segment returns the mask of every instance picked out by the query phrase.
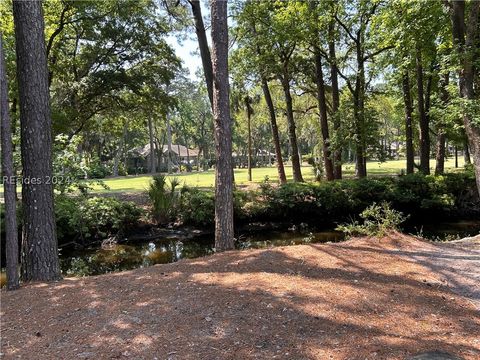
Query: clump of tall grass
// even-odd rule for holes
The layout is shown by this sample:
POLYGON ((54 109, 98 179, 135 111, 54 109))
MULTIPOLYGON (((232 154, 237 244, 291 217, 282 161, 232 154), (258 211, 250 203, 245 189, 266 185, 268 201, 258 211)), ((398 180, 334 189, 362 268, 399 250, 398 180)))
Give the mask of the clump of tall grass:
POLYGON ((167 178, 163 175, 157 175, 153 177, 148 189, 148 195, 152 205, 152 216, 155 222, 160 225, 169 223, 176 218, 178 211, 180 200, 180 194, 175 190, 180 184, 179 178, 174 177, 167 182, 167 178))

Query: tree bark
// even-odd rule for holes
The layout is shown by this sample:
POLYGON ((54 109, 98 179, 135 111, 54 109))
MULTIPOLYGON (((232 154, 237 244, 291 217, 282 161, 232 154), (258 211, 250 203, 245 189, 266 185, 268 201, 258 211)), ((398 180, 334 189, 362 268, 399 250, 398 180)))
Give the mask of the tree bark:
POLYGON ((216 251, 222 251, 234 248, 233 195, 232 139, 231 134, 231 123, 229 97, 228 58, 227 2, 223 0, 211 0, 212 44, 213 91, 213 106, 216 159, 215 204, 215 245, 216 251))
POLYGON ((464 141, 464 165, 469 165, 471 164, 471 160, 469 148, 468 141, 466 138, 464 141))
POLYGON ((245 102, 247 117, 248 142, 247 166, 248 172, 248 181, 252 182, 252 146, 251 125, 251 118, 252 112, 251 103, 250 105, 251 100, 249 96, 245 96, 245 102))
POLYGON ((402 86, 404 103, 405 115, 405 122, 406 144, 406 170, 407 174, 412 174, 414 171, 414 156, 413 137, 412 118, 413 108, 410 90, 410 83, 409 78, 408 71, 404 71, 402 78, 402 86))
MULTIPOLYGON (((444 124, 440 123, 437 128, 436 149, 436 160, 435 175, 440 175, 444 173, 445 151, 445 144, 446 138, 444 124)), ((441 100, 444 107, 446 109, 448 105, 449 97, 447 88, 449 83, 449 73, 447 72, 441 80, 440 93, 441 100)))
POLYGON ((23 215, 22 264, 22 277, 24 281, 49 281, 61 279, 59 263, 54 210, 52 176, 52 142, 50 108, 48 86, 48 74, 45 48, 44 25, 41 1, 17 1, 13 2, 13 11, 15 28, 17 65, 17 75, 19 91, 23 177, 22 191, 23 215))
POLYGON ((150 151, 149 162, 150 162, 149 166, 149 170, 151 174, 155 174, 156 172, 156 160, 154 142, 153 123, 152 119, 152 115, 151 112, 148 116, 148 120, 149 138, 149 145, 150 151))
MULTIPOLYGON (((470 5, 467 21, 465 21, 465 0, 451 1, 451 16, 453 40, 454 46, 459 59, 459 88, 461 97, 467 102, 471 102, 475 99, 474 84, 474 62, 479 59, 474 57, 475 49, 475 42, 479 34, 479 22, 480 2, 476 1, 472 1, 470 5)), ((464 102, 463 116, 463 120, 469 144, 469 148, 473 160, 476 177, 477 189, 480 195, 480 126, 474 122, 474 119, 464 102)))
POLYGON ((301 172, 301 165, 298 147, 297 143, 296 128, 294 119, 293 110, 293 102, 290 91, 290 87, 288 71, 284 68, 284 73, 280 80, 281 80, 282 85, 285 97, 286 105, 286 113, 288 125, 289 138, 290 142, 293 176, 294 181, 299 182, 304 182, 301 172))
POLYGON ((426 175, 430 173, 430 168, 429 164, 430 152, 429 126, 428 119, 426 113, 424 97, 423 74, 423 67, 422 62, 421 49, 417 47, 416 52, 416 61, 417 83, 417 101, 419 117, 420 137, 420 171, 426 175))
POLYGON ((278 130, 274 105, 268 85, 268 83, 266 79, 262 77, 262 88, 267 106, 269 111, 273 142, 274 142, 275 152, 277 160, 277 167, 279 178, 280 183, 283 184, 287 182, 283 161, 278 130))
MULTIPOLYGON (((172 139, 171 130, 170 119, 168 115, 166 115, 167 127, 167 173, 170 174, 172 173, 172 139)), ((163 149, 162 147, 162 151, 163 153, 163 149)))
MULTIPOLYGON (((335 39, 334 35, 335 29, 335 22, 333 19, 329 26, 329 50, 330 72, 331 76, 332 98, 332 103, 333 125, 336 137, 338 138, 340 127, 340 120, 338 115, 338 111, 340 104, 340 94, 338 82, 338 71, 336 54, 335 39)), ((342 149, 339 144, 336 144, 334 151, 334 175, 335 179, 342 179, 342 149)))
POLYGON ((8 105, 8 87, 6 71, 5 56, 3 48, 3 35, 0 31, 0 104, 1 126, 1 155, 4 191, 5 219, 5 237, 7 290, 16 290, 19 286, 18 261, 18 232, 16 214, 16 180, 13 162, 13 152, 11 128, 11 123, 8 105))
POLYGON ((203 70, 207 88, 209 98, 211 106, 213 106, 213 79, 212 60, 206 34, 203 18, 201 11, 201 5, 199 0, 189 0, 192 10, 194 21, 196 34, 200 52, 202 63, 203 70))
POLYGON ((356 42, 357 64, 358 71, 357 72, 354 96, 354 114, 356 125, 356 133, 357 137, 356 144, 356 176, 359 178, 363 178, 367 176, 366 162, 365 117, 364 111, 365 109, 364 103, 365 91, 365 63, 364 56, 362 34, 359 34, 356 42))
POLYGON ((315 73, 317 93, 317 99, 323 143, 322 150, 327 181, 331 181, 335 179, 332 158, 331 160, 330 141, 327 114, 327 107, 325 93, 325 86, 323 77, 322 62, 320 51, 317 46, 315 49, 315 73))
POLYGON ((118 177, 119 173, 119 167, 120 159, 122 155, 124 152, 124 145, 128 127, 127 126, 128 122, 126 121, 125 120, 123 129, 122 136, 118 144, 118 147, 114 157, 113 174, 114 177, 118 177))

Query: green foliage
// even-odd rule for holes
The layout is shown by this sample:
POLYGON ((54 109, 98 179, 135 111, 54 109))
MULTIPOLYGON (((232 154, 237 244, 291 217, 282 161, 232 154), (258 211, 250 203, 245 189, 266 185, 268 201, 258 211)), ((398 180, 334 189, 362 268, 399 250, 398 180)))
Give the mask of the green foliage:
POLYGON ((164 224, 176 218, 179 204, 179 195, 176 191, 176 188, 180 183, 177 177, 170 180, 170 185, 167 184, 167 178, 161 174, 153 177, 148 190, 148 195, 153 207, 152 212, 153 217, 157 224, 164 224))
POLYGON ((179 213, 181 221, 185 224, 190 224, 196 226, 201 226, 203 227, 212 226, 214 222, 215 206, 214 194, 210 191, 204 191, 194 188, 184 186, 181 191, 181 204, 179 213))
POLYGON ((55 198, 55 211, 57 226, 57 233, 60 243, 65 242, 74 241, 86 244, 93 241, 103 239, 127 231, 137 224, 144 211, 133 203, 121 201, 114 198, 104 197, 84 197, 86 196, 73 197, 65 195, 57 195, 55 198))
POLYGON ((355 220, 350 223, 337 226, 336 230, 344 232, 348 236, 377 236, 381 237, 392 231, 398 231, 400 226, 407 218, 400 212, 391 208, 390 204, 386 202, 383 202, 379 204, 374 203, 361 212, 359 216, 362 219, 361 223, 355 220))

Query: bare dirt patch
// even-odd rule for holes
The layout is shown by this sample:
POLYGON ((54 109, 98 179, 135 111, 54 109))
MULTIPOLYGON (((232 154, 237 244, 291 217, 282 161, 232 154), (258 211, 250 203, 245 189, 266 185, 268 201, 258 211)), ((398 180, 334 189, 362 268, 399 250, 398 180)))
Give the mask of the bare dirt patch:
POLYGON ((125 272, 80 279, 69 279, 53 284, 31 284, 12 294, 2 291, 1 328, 3 358, 35 359, 279 359, 402 359, 424 351, 443 351, 471 360, 480 358, 480 317, 470 293, 458 292, 437 256, 452 256, 449 251, 462 252, 479 269, 476 252, 432 244, 398 234, 381 239, 356 239, 339 244, 305 245, 259 250, 235 251, 202 258, 125 272))

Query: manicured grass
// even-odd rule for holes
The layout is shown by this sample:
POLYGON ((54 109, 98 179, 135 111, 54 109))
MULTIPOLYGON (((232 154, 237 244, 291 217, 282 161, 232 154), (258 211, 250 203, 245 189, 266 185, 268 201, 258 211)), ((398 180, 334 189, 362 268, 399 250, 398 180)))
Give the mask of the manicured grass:
MULTIPOLYGON (((108 187, 108 190, 97 184, 92 185, 93 191, 102 193, 109 192, 140 192, 146 190, 151 180, 151 175, 143 174, 145 175, 119 177, 103 179, 103 183, 108 187)), ((215 178, 214 170, 202 172, 183 173, 172 175, 177 177, 183 185, 206 188, 214 186, 215 178)), ((376 162, 367 162, 367 171, 369 176, 393 175, 398 174, 405 169, 405 160, 393 160, 382 163, 376 162)), ((266 176, 273 181, 279 180, 276 167, 272 167, 252 168, 252 183, 258 183, 264 180, 266 176)), ((249 185, 247 169, 235 169, 235 181, 237 185, 249 185)), ((302 175, 306 181, 314 181, 314 174, 311 166, 305 164, 302 168, 302 175)), ((345 177, 353 177, 355 172, 355 168, 354 164, 343 164, 343 172, 345 177)), ((445 163, 446 172, 454 170, 454 159, 450 158, 445 163)), ((291 166, 286 166, 285 169, 288 180, 292 180, 292 170, 291 166)), ((459 160, 459 168, 463 168, 463 156, 459 160)), ((3 186, 0 185, 0 192, 3 196, 3 186)), ((431 166, 434 166, 436 160, 432 159, 431 166)), ((21 193, 21 188, 19 185, 17 191, 21 193)))
MULTIPOLYGON (((98 185, 93 186, 96 192, 123 192, 142 191, 146 190, 151 179, 151 175, 141 175, 139 176, 132 176, 104 179, 104 183, 110 189, 104 189, 98 185)), ((213 187, 215 180, 214 170, 210 170, 203 172, 184 173, 173 175, 179 179, 182 184, 194 187, 213 187)), ((392 175, 399 174, 405 167, 405 160, 395 160, 382 163, 376 162, 371 162, 367 163, 367 170, 369 175, 379 176, 384 175, 392 175)), ((267 175, 271 181, 279 180, 276 167, 252 168, 252 182, 257 183, 263 181, 267 175)), ((235 181, 237 185, 249 185, 247 169, 235 169, 235 181)), ((312 167, 307 165, 302 167, 302 172, 303 176, 306 181, 312 181, 314 178, 312 167)), ((354 164, 345 164, 343 167, 345 177, 350 177, 354 176, 355 170, 354 164)), ((454 159, 448 159, 445 164, 446 170, 454 170, 454 159)), ((291 166, 286 166, 285 171, 289 180, 292 180, 292 170, 291 166)), ((463 167, 463 159, 459 159, 459 166, 463 167)), ((430 163, 434 166, 434 159, 430 163)))

